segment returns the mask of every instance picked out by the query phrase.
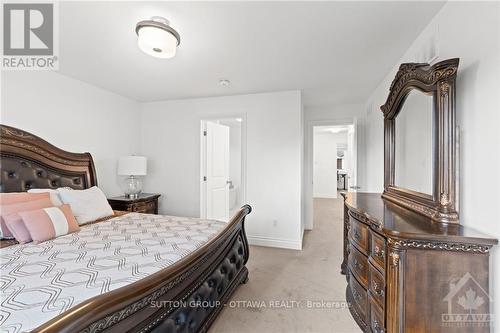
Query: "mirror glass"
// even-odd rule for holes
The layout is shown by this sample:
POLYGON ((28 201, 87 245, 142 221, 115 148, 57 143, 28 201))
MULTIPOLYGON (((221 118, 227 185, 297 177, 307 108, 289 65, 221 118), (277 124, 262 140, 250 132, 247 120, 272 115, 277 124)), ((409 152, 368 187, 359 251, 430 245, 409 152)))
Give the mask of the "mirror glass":
POLYGON ((432 151, 433 133, 433 97, 417 90, 412 90, 408 95, 395 119, 395 186, 431 195, 433 191, 433 178, 432 174, 433 166, 433 155, 432 151))

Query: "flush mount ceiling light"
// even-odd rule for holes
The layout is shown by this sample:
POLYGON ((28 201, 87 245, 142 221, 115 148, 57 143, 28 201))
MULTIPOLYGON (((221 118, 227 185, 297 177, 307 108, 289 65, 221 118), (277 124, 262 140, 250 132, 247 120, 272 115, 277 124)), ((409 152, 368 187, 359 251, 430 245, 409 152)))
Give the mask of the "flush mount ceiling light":
POLYGON ((329 132, 333 134, 335 134, 345 131, 345 129, 343 128, 332 128, 328 129, 329 132))
POLYGON ((226 79, 223 79, 219 80, 219 85, 223 87, 228 87, 230 85, 230 81, 226 79))
POLYGON ((155 16, 150 19, 138 22, 135 29, 138 37, 138 47, 144 52, 149 55, 160 58, 171 58, 175 56, 177 47, 180 43, 180 36, 177 31, 170 27, 168 20, 162 17, 155 16))

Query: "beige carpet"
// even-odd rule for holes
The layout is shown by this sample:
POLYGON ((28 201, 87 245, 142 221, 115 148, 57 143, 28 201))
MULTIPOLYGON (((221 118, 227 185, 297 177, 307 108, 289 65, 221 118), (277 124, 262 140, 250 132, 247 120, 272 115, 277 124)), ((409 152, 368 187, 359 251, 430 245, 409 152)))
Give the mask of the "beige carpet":
POLYGON ((342 220, 343 208, 341 199, 314 199, 314 230, 305 232, 303 251, 298 251, 252 246, 250 250, 250 258, 247 266, 249 270, 249 282, 239 288, 232 297, 233 302, 223 310, 210 329, 209 333, 237 333, 256 332, 260 333, 299 332, 337 332, 344 333, 361 331, 351 317, 345 303, 345 291, 346 285, 345 276, 339 274, 342 260, 342 220), (309 307, 307 301, 317 301, 314 308, 309 307), (243 301, 254 301, 253 304, 243 301), (317 308, 322 303, 323 307, 317 308))

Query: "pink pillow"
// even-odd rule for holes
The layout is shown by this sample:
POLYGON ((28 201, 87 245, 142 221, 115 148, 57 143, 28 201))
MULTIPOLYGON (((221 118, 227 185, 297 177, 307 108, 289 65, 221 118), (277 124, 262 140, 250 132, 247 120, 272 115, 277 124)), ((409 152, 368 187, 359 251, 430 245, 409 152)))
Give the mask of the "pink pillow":
POLYGON ((81 230, 68 204, 61 205, 63 206, 45 208, 41 209, 22 212, 18 212, 34 243, 38 243, 81 230))
POLYGON ((45 192, 41 193, 15 192, 12 192, 14 193, 0 193, 0 205, 8 205, 23 202, 37 200, 41 199, 48 198, 50 197, 50 193, 45 192))
POLYGON ((22 219, 18 213, 16 213, 5 216, 4 219, 6 226, 11 233, 14 238, 21 244, 33 241, 32 240, 28 230, 26 228, 22 219))
POLYGON ((52 202, 48 193, 40 193, 44 194, 45 198, 43 199, 21 202, 10 204, 0 205, 0 238, 13 238, 11 231, 7 227, 4 218, 9 215, 18 213, 23 211, 27 211, 37 209, 51 207, 53 206, 52 202))

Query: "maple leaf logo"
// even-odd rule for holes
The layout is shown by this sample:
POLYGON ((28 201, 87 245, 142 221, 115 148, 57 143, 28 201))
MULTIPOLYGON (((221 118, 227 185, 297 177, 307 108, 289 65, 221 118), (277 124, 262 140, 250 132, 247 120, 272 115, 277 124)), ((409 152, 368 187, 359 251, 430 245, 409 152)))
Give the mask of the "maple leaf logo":
POLYGON ((484 301, 483 297, 477 296, 476 297, 476 292, 470 288, 465 292, 465 297, 463 296, 459 297, 458 302, 458 304, 462 306, 464 310, 468 310, 470 314, 473 310, 477 310, 484 302, 484 301))

